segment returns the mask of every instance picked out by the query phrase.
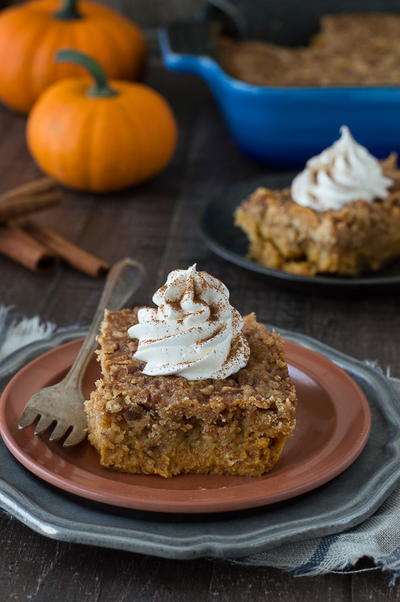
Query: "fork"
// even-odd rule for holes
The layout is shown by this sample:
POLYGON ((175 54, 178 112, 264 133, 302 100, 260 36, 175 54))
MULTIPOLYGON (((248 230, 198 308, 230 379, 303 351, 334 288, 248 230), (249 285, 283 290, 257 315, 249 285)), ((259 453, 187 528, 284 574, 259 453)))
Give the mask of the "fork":
POLYGON ((38 436, 54 425, 49 437, 49 441, 58 441, 68 434, 63 443, 64 446, 74 446, 81 442, 87 435, 87 426, 84 408, 84 397, 82 389, 82 381, 84 373, 97 345, 96 338, 103 316, 105 309, 116 310, 121 309, 137 289, 142 281, 145 270, 141 264, 129 258, 125 258, 114 265, 108 275, 100 301, 87 335, 71 368, 61 382, 38 391, 28 400, 19 422, 18 428, 23 429, 33 424, 39 416, 39 419, 35 427, 34 434, 38 436))

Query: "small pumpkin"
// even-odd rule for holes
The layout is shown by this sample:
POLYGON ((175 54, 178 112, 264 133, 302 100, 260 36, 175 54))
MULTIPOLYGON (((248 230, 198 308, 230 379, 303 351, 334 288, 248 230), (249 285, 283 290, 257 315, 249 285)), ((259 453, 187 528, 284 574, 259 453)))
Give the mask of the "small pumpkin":
POLYGON ((29 149, 41 169, 62 184, 73 188, 95 192, 107 192, 131 186, 156 174, 167 165, 175 149, 177 131, 175 119, 169 106, 162 96, 147 86, 138 83, 115 81, 108 82, 104 70, 90 57, 77 51, 63 50, 58 53, 58 61, 72 61, 86 68, 94 80, 94 85, 86 78, 65 79, 54 84, 43 93, 29 115, 27 125, 27 138, 29 149))
POLYGON ((0 15, 0 99, 11 108, 21 112, 27 113, 41 93, 52 83, 63 78, 81 74, 80 67, 75 64, 55 64, 54 59, 59 49, 67 47, 91 54, 105 70, 109 77, 129 80, 139 78, 143 69, 145 46, 143 35, 136 25, 109 8, 86 0, 54 0, 37 0, 5 9, 0 15))

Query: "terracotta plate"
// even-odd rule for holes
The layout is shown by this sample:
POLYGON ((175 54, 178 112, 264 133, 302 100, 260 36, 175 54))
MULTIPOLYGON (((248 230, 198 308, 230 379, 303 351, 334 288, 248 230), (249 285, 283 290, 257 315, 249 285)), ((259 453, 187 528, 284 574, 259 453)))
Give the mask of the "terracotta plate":
MULTIPOLYGON (((297 428, 285 448, 280 460, 274 469, 263 477, 253 478, 205 475, 185 475, 167 479, 155 476, 131 475, 111 471, 100 466, 97 453, 86 441, 74 448, 68 449, 33 435, 33 427, 20 431, 17 427, 18 419, 28 398, 40 388, 58 381, 69 368, 81 344, 81 339, 60 346, 35 359, 18 372, 6 387, 0 401, 0 431, 6 445, 13 455, 30 471, 55 486, 74 494, 108 504, 142 510, 175 513, 208 513, 253 508, 292 498, 315 488, 332 479, 346 469, 359 455, 367 440, 370 427, 370 414, 367 400, 359 387, 344 371, 322 355, 292 342, 285 343, 289 368, 298 393, 297 428)), ((93 359, 84 378, 85 395, 89 395, 99 374, 98 363, 93 359)))

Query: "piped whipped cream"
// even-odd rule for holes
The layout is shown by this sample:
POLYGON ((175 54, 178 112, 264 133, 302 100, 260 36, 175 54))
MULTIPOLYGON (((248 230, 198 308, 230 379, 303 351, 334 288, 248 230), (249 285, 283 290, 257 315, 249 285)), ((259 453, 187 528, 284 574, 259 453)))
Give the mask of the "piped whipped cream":
POLYGON ((340 129, 341 137, 333 145, 325 150, 319 155, 313 157, 308 161, 304 170, 293 179, 291 190, 292 199, 297 203, 318 211, 337 210, 343 208, 346 204, 356 200, 365 200, 371 202, 377 199, 385 198, 393 181, 383 175, 380 163, 369 153, 367 149, 356 142, 353 138, 348 127, 342 125, 340 129))
POLYGON ((142 373, 149 375, 179 375, 189 380, 224 379, 238 371, 247 364, 250 353, 247 341, 242 332, 243 320, 238 311, 229 304, 229 290, 223 283, 206 272, 197 272, 195 264, 186 270, 174 270, 169 274, 165 285, 156 291, 153 297, 153 301, 157 308, 141 308, 138 313, 138 323, 127 330, 129 336, 140 340, 134 357, 147 363, 142 373))

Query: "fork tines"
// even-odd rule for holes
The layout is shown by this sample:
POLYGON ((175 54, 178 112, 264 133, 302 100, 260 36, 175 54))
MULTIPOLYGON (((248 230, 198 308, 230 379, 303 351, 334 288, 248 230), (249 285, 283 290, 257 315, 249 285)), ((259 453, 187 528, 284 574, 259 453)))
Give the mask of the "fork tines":
POLYGON ((55 425, 49 437, 49 441, 55 441, 61 439, 71 427, 60 421, 58 421, 52 416, 48 414, 39 412, 38 410, 34 408, 26 407, 20 419, 18 427, 19 429, 23 429, 33 424, 38 417, 40 418, 35 426, 34 434, 37 435, 44 433, 51 425, 55 425))

